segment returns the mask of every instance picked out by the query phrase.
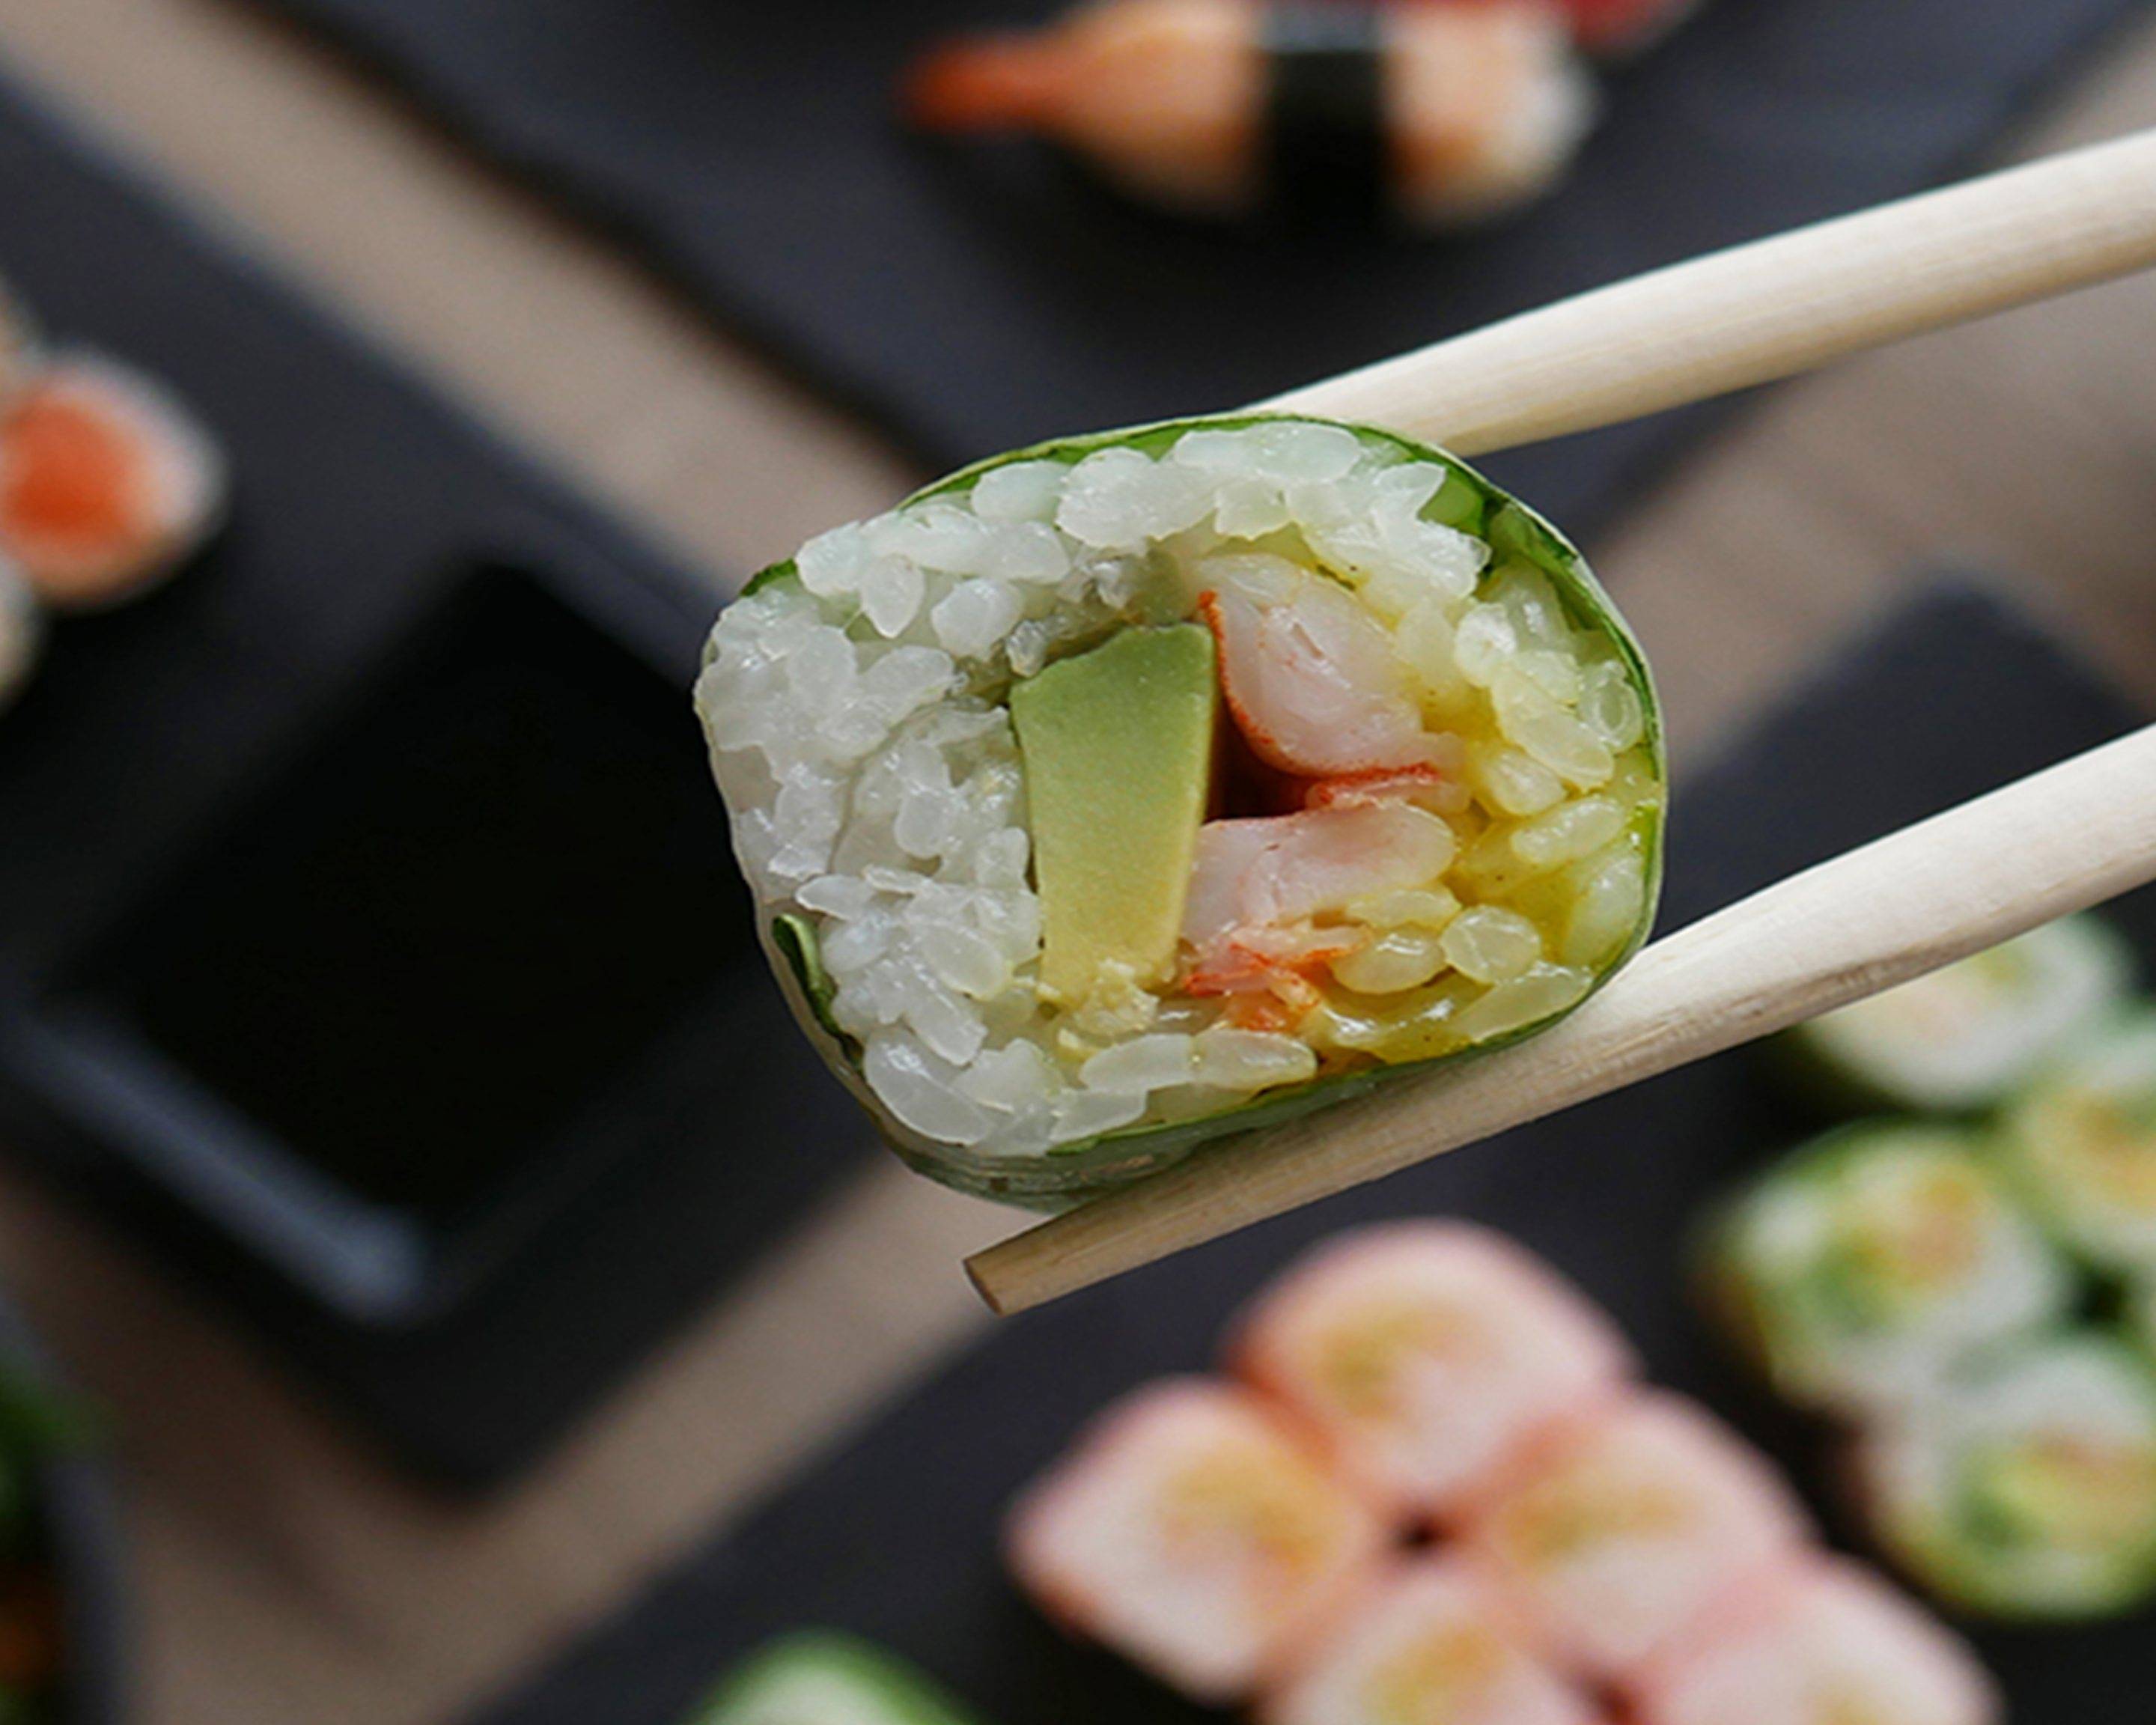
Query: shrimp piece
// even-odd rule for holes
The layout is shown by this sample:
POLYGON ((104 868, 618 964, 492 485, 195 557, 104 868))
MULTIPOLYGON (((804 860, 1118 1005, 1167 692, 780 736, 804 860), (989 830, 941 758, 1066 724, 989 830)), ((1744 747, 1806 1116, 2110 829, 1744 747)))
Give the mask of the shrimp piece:
POLYGON ((1389 802, 1404 802, 1440 814, 1460 814, 1471 799, 1459 770, 1465 762, 1465 747, 1456 737, 1440 736, 1431 739, 1435 745, 1453 744, 1444 768, 1431 765, 1354 773, 1311 782, 1304 792, 1304 807, 1312 809, 1369 806, 1389 802))
POLYGON ((1444 819, 1397 799, 1306 811, 1285 816, 1209 822, 1199 830, 1182 935, 1193 956, 1182 987, 1190 995, 1229 995, 1241 1003, 1231 1019, 1244 1028, 1281 1029, 1299 1022, 1322 999, 1310 974, 1368 942, 1368 930, 1316 927, 1316 917, 1340 911, 1364 896, 1427 885, 1443 873, 1455 852, 1455 838, 1444 819))
POLYGON ((1327 778, 1441 765, 1450 750, 1423 727, 1419 707, 1386 631, 1349 593, 1324 578, 1298 572, 1291 580, 1224 583, 1199 595, 1199 609, 1217 639, 1223 691, 1237 726, 1255 754, 1268 764, 1303 777, 1327 778))

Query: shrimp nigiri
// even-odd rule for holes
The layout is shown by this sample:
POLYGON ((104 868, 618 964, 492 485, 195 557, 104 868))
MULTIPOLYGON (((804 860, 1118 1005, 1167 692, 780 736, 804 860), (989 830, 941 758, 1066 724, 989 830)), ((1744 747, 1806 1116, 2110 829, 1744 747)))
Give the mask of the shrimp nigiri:
POLYGON ((930 131, 1032 131, 1065 143, 1129 192, 1172 208, 1220 216, 1288 205, 1306 214, 1337 214, 1348 205, 1386 206, 1413 223, 1440 227, 1495 214, 1533 198, 1557 179, 1586 134, 1594 107, 1590 85, 1573 58, 1563 16, 1534 0, 1439 0, 1371 7, 1281 6, 1262 0, 1098 0, 1040 33, 966 39, 935 51, 915 67, 905 85, 905 111, 930 131))

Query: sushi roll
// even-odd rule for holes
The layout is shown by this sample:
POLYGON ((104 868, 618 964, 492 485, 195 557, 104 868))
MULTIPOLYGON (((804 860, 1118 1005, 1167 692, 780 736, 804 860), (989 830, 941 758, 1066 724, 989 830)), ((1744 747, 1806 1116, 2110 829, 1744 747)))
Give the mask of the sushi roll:
POLYGON ((2123 1272, 2156 1273, 2156 1012, 2143 1009, 2116 1022, 2055 1063, 2005 1115, 2000 1135, 2008 1168, 2023 1196, 2070 1248, 2101 1269, 2123 1272))
POLYGON ((1713 1626, 1651 1671, 1636 1688, 1635 1725, 2001 1725, 2006 1712, 1995 1683, 1964 1641, 1858 1563, 1809 1556, 1720 1609, 1713 1626))
POLYGON ((905 111, 916 126, 934 131, 1029 131, 1062 142, 1129 194, 1184 213, 1219 218, 1273 212, 1296 220, 1368 219, 1387 212, 1412 225, 1440 228, 1486 218, 1533 199, 1560 177, 1589 129, 1596 105, 1590 83, 1573 55, 1563 15, 1532 0, 1354 6, 1296 0, 1097 0, 1037 33, 960 40, 933 52, 911 70, 903 91, 905 111))
POLYGON ((1226 1384, 1191 1378, 1157 1384, 1116 1404, 1011 1511, 1007 1548, 1013 1573, 1042 1610, 1074 1633, 1104 1644, 1203 1704, 1235 1702, 1286 1668, 1307 1640, 1367 1579, 1389 1540, 1382 1519, 1330 1473, 1321 1455, 1260 1399, 1226 1384))
POLYGON ((1966 1113, 1991 1109, 2025 1086, 2046 1064, 2122 1007, 2134 984, 2134 963, 2127 943, 2098 917, 2080 915, 2055 922, 1917 980, 1836 1011, 1786 1034, 1783 1044, 1815 1092, 1861 1109, 1966 1113))
POLYGON ((209 436, 164 388, 108 358, 76 352, 46 363, 0 408, 0 552, 16 564, 45 603, 57 608, 95 609, 121 603, 176 571, 198 551, 221 522, 228 490, 224 459, 209 436))
POLYGON ((0 558, 0 712, 10 706, 29 680, 41 655, 44 637, 43 614, 27 581, 3 558, 0 558))
POLYGON ((1635 1366, 1630 1350, 1606 1317, 1540 1263, 1501 1236, 1467 1224, 1431 1221, 1381 1226, 1353 1233, 1314 1253, 1263 1295, 1243 1322, 1231 1353, 1241 1373, 1322 1434, 1347 1470, 1404 1517, 1445 1518, 1457 1513, 1502 1461, 1540 1429, 1614 1394, 1635 1366))
POLYGON ((1914 1396, 1974 1350, 2050 1326, 2067 1313, 2076 1295, 2075 1278, 2048 1238, 2026 1218, 1991 1168, 1981 1140, 1956 1127, 1914 1123, 1872 1123, 1848 1127, 1797 1153, 1751 1187, 1712 1230, 1705 1270, 1713 1301, 1784 1396, 1803 1405, 1849 1413, 1893 1404, 1914 1396))
POLYGON ((1652 684, 1631 636, 1573 550, 1540 519, 1443 453, 1380 432, 1301 418, 1237 416, 1052 444, 972 467, 872 521, 830 531, 757 579, 717 620, 696 692, 741 865, 796 1014, 899 1153, 937 1178, 983 1194, 1050 1204, 1129 1182, 1221 1134, 1285 1118, 1404 1070, 1501 1046, 1553 1023, 1583 1002, 1645 939, 1659 891, 1665 766, 1652 684))
POLYGON ((834 1632, 813 1630, 787 1636, 757 1651, 704 1700, 684 1725, 972 1725, 973 1717, 916 1670, 868 1641, 834 1632))
POLYGON ((1255 1711, 1258 1725, 1594 1725, 1601 1715, 1583 1692, 1540 1660, 1510 1608, 1486 1580, 1455 1557, 1440 1556, 1402 1563, 1342 1615, 1336 1630, 1282 1685, 1266 1694, 1255 1711))
POLYGON ((2077 1619, 2112 1615, 2141 1604, 2156 1586, 2156 1379, 2137 1352, 2102 1336, 2083 1332, 2031 1344, 1984 1363, 1914 1409, 1863 1434, 1856 1450, 1856 1477, 1875 1537, 1910 1576, 1941 1599, 1969 1610, 2010 1618, 2077 1619))
POLYGON ((1788 1560, 1810 1536, 1809 1523, 1790 1492, 1763 1459, 1701 1409, 1676 1396, 1650 1392, 1630 1398, 1531 1446, 1466 1523, 1462 1548, 1487 1566, 1566 1664, 1600 1680, 1621 1680, 1688 1633, 1720 1599, 1788 1560))

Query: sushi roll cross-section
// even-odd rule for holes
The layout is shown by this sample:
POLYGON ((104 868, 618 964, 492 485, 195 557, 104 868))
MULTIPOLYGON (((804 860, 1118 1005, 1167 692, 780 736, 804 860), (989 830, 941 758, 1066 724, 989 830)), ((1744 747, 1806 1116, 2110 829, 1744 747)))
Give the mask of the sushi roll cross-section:
POLYGON ((1789 1559, 1810 1537, 1809 1522, 1788 1488, 1760 1456, 1702 1411, 1672 1395, 1640 1394, 1532 1445, 1468 1523, 1462 1548, 1501 1581, 1530 1622, 1569 1666, 1604 1680, 1621 1681, 1693 1630, 1717 1602, 1789 1559))
POLYGON ((829 532, 758 578, 716 625, 696 693, 741 862, 797 1014, 901 1153, 940 1179, 990 1195, 1051 1203, 1116 1186, 1173 1162, 1204 1139, 1285 1117, 1408 1069, 1496 1047, 1548 1025, 1582 1003, 1645 939, 1659 891, 1665 767, 1653 688, 1636 644, 1573 548, 1537 516, 1441 452, 1383 433, 1306 418, 1194 420, 1046 445, 972 467, 874 520, 829 532))
POLYGON ((1136 197, 1182 212, 1217 217, 1271 211, 1306 219, 1391 213, 1412 224, 1441 228, 1488 217, 1529 200, 1554 182, 1584 139, 1596 108, 1591 84, 1572 53, 1563 15, 1532 0, 1409 0, 1409 3, 1353 5, 1320 0, 1096 0, 1039 32, 960 40, 932 52, 911 71, 902 95, 911 122, 934 131, 1022 131, 1055 138, 1136 197))
POLYGON ((2120 1612, 2143 1602, 2156 1587, 2156 1377, 2138 1352, 2096 1334, 2076 1334, 2031 1344, 1981 1364, 1899 1418, 1870 1428, 1857 1442, 1856 1475, 1876 1537, 1910 1574, 1938 1596, 1970 1610, 2010 1618, 2082 1618, 2120 1612))
POLYGON ((1258 1725, 1594 1725, 1602 1715, 1585 1693, 1539 1659, 1522 1625, 1487 1581, 1455 1558, 1440 1557, 1400 1563, 1342 1614, 1336 1630, 1257 1709, 1258 1725))
POLYGON ((1712 1297, 1783 1394, 1799 1404, 1854 1414, 1918 1398, 1974 1351, 2040 1330, 2068 1316, 2077 1292, 2075 1276, 2043 1232, 2027 1218, 1995 1171, 1981 1137, 1956 1126, 1889 1122, 1852 1126, 1806 1147, 1774 1168, 1735 1203, 1712 1230, 1706 1268, 1712 1297))
POLYGON ((1008 1548, 1014 1574, 1045 1612, 1074 1632, 1105 1644, 1201 1703, 1223 1704, 1245 1698, 1291 1666, 1320 1629, 1366 1584, 1388 1546, 1389 1531, 1377 1513, 1328 1471, 1320 1454, 1262 1400, 1229 1386, 1192 1378, 1164 1382, 1129 1397, 1101 1416, 1075 1450, 1021 1498, 1009 1518, 1008 1548))
POLYGON ((1408 1517, 1445 1519, 1458 1515, 1506 1460, 1553 1420, 1573 1417, 1617 1392, 1635 1366, 1631 1351, 1608 1317, 1537 1261, 1501 1236, 1468 1224, 1427 1221, 1363 1230, 1315 1253, 1271 1286, 1249 1312, 1230 1349, 1238 1369, 1321 1432, 1345 1468, 1408 1517))
POLYGON ((1788 1033, 1786 1045, 1817 1091, 1861 1108, 1969 1114, 1992 1108, 2015 1094, 2061 1053, 2122 1009, 2134 981, 2133 957, 2123 939, 2097 917, 2080 915, 2049 925, 1919 979, 1836 1011, 1788 1033))
POLYGON ((2068 1246, 2100 1270, 2133 1275, 2156 1274, 2156 1009, 2143 1008, 2090 1036, 2051 1065, 2005 1114, 2001 1136, 2008 1168, 2026 1200, 2068 1246))
POLYGON ((804 1630, 766 1645, 724 1679, 682 1725, 976 1725, 975 1718, 916 1668, 865 1640, 832 1631, 804 1630))
POLYGON ((210 437, 164 388, 113 360, 74 353, 47 362, 0 405, 0 553, 17 565, 44 603, 59 608, 96 608, 121 602, 176 570, 200 548, 222 521, 228 485, 223 456, 210 437))
POLYGON ((1709 1628, 1651 1669, 1636 1687, 1636 1725, 2002 1725, 2005 1707, 1993 1681, 1964 1644, 1933 1618, 1856 1563, 1808 1556, 1740 1599, 1727 1601, 1709 1628))

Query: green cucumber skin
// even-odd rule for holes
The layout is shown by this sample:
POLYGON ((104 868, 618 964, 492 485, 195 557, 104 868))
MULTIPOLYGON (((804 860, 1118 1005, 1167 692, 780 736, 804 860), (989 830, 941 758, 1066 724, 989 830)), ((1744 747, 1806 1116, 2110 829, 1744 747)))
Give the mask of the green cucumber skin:
POLYGON ((683 1720, 683 1725, 726 1725, 754 1705, 760 1690, 784 1676, 788 1668, 805 1666, 835 1674, 871 1695, 896 1725, 982 1725, 977 1716, 961 1707, 923 1674, 870 1641, 839 1631, 805 1629, 766 1645, 727 1676, 683 1720))
MULTIPOLYGON (((1163 1168, 1218 1140, 1291 1121, 1400 1078, 1477 1058, 1541 1034, 1579 1008, 1644 947, 1653 928, 1664 880, 1668 752, 1659 696, 1642 648, 1577 548, 1543 517, 1447 452, 1383 429, 1299 414, 1254 413, 1181 419, 1043 444, 998 455, 965 468, 911 495, 899 507, 968 490, 985 472, 1024 460, 1054 459, 1070 465, 1100 449, 1129 446, 1155 454, 1194 429, 1235 429, 1272 422, 1333 424, 1414 459, 1442 465, 1481 500, 1480 518, 1469 527, 1501 554, 1521 557, 1547 574, 1574 619, 1614 644, 1642 702, 1645 743, 1663 797, 1643 819, 1647 891, 1643 914, 1628 944, 1600 968, 1587 996, 1562 1014, 1475 1047, 1428 1060, 1333 1075, 1262 1096, 1201 1119, 1127 1129, 1026 1158, 975 1160, 920 1137, 868 1101, 880 1135, 911 1166, 933 1179, 976 1196, 1048 1211, 1065 1208, 1163 1168)), ((775 917, 772 942, 791 965, 828 1055, 834 1038, 850 1059, 858 1052, 829 1018, 829 982, 814 955, 814 930, 803 917, 775 917)), ((792 558, 761 571, 743 589, 743 598, 798 576, 792 558)))

